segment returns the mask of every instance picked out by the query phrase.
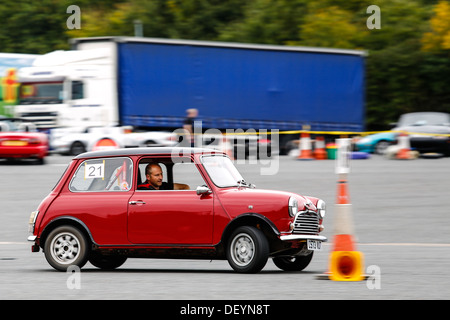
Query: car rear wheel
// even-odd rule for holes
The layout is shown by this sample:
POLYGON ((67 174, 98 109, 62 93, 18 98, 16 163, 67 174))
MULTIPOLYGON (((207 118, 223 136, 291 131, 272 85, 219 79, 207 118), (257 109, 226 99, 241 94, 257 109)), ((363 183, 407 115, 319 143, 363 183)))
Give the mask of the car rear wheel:
POLYGON ((312 253, 306 256, 284 257, 277 257, 273 258, 273 261, 276 266, 282 270, 287 271, 301 271, 307 267, 311 261, 313 256, 313 252, 310 252, 312 253))
POLYGON ((232 234, 229 240, 227 248, 227 258, 230 265, 235 271, 243 273, 257 273, 263 269, 268 259, 269 251, 269 245, 267 240, 263 233, 256 228, 248 226, 244 226, 236 229, 232 234))
POLYGON ((60 226, 53 230, 46 239, 44 250, 45 256, 50 265, 57 270, 66 271, 71 266, 77 266, 80 268, 84 266, 87 261, 89 253, 88 241, 82 232, 77 228, 70 226, 60 226))

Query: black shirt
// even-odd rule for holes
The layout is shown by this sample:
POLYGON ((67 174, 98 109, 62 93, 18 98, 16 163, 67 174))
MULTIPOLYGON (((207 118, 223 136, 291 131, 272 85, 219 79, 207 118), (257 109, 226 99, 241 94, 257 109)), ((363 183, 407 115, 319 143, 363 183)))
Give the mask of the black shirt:
POLYGON ((194 126, 195 118, 190 117, 186 117, 184 120, 183 124, 186 125, 191 125, 192 129, 193 130, 194 130, 194 126))
POLYGON ((163 182, 159 189, 155 189, 147 180, 145 182, 139 185, 138 185, 137 189, 140 190, 171 190, 174 188, 171 188, 170 184, 166 182, 163 182))

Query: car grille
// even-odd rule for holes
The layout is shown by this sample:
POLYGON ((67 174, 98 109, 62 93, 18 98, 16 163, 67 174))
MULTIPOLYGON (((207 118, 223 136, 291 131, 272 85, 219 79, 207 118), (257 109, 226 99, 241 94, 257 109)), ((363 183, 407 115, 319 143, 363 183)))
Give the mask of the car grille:
POLYGON ((296 217, 294 224, 294 228, 293 233, 304 234, 317 234, 319 231, 319 218, 317 213, 313 211, 307 211, 303 212, 300 212, 296 217))
POLYGON ((26 113, 18 114, 17 116, 24 119, 31 121, 39 128, 48 128, 55 127, 56 125, 57 112, 36 112, 34 113, 26 113))

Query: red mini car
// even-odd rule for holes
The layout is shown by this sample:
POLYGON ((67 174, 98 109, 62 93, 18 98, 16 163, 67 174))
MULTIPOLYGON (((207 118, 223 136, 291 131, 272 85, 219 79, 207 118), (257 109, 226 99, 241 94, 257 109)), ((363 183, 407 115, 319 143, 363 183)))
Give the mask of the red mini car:
POLYGON ((56 186, 30 217, 30 235, 28 240, 33 242, 32 251, 37 253, 42 248, 49 265, 64 272, 71 264, 81 268, 88 261, 95 266, 104 269, 113 269, 123 264, 127 258, 164 258, 227 259, 234 271, 251 273, 261 271, 270 256, 278 267, 284 270, 302 270, 309 264, 315 250, 319 250, 326 237, 320 235, 325 209, 324 201, 287 192, 260 190, 245 181, 232 162, 223 152, 198 148, 135 148, 84 153, 74 158, 56 186))
POLYGON ((37 132, 35 125, 31 123, 23 122, 19 119, 3 118, 0 121, 0 158, 7 159, 36 159, 41 165, 44 161, 44 159, 48 154, 48 138, 45 133, 37 132))

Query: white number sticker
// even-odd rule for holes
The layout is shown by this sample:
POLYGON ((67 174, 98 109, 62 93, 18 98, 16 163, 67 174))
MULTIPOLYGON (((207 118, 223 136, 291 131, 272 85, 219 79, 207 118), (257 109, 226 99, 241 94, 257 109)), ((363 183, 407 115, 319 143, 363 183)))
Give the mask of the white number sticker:
POLYGON ((101 163, 89 164, 85 163, 85 174, 84 178, 87 179, 101 178, 104 179, 104 171, 105 163, 103 162, 101 163))

